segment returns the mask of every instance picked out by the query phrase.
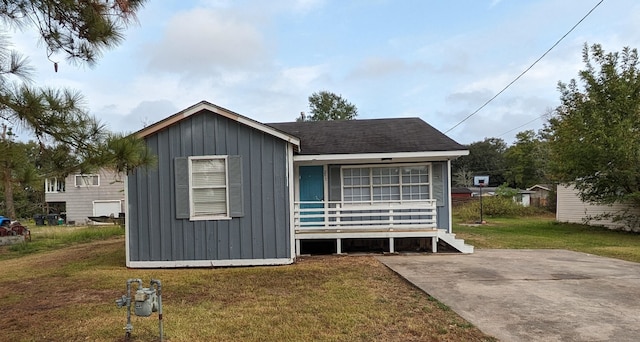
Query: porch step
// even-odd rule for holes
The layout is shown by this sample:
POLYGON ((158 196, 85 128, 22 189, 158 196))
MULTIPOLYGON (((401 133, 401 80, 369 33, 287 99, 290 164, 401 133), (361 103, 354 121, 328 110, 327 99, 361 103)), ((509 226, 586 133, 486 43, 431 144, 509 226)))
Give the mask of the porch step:
POLYGON ((459 239, 455 238, 455 234, 449 233, 444 229, 438 229, 438 238, 459 251, 466 254, 470 254, 474 252, 474 246, 465 243, 463 239, 459 239))

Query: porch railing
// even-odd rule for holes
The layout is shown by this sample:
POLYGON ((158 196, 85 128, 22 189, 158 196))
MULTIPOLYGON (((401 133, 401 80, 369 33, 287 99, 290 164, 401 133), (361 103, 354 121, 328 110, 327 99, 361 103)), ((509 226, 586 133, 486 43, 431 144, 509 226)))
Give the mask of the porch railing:
POLYGON ((329 201, 306 201, 294 203, 294 228, 300 232, 307 230, 345 230, 349 231, 362 230, 424 229, 437 229, 436 216, 436 200, 421 200, 419 201, 385 202, 351 202, 329 201))

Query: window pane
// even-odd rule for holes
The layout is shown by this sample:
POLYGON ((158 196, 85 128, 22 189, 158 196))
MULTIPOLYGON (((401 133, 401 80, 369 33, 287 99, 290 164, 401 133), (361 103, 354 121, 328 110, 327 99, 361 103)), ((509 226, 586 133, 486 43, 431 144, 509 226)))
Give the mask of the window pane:
POLYGON ((343 201, 366 201, 370 200, 370 174, 370 168, 345 168, 341 171, 343 176, 342 182, 343 188, 343 201))
POLYGON ((421 185, 419 186, 416 185, 412 186, 402 186, 402 198, 406 200, 422 200, 430 198, 429 193, 429 187, 426 185, 421 185))
POLYGON ((196 202, 220 201, 225 201, 226 195, 226 191, 224 188, 220 189, 206 188, 201 189, 193 189, 193 201, 196 202))
POLYGON ((219 216, 226 215, 226 204, 223 202, 210 202, 206 203, 194 203, 194 216, 208 216, 217 215, 219 216))
POLYGON ((194 187, 205 187, 220 186, 224 186, 226 182, 226 178, 224 172, 212 172, 210 173, 194 173, 192 177, 192 183, 194 187))
POLYGON ((99 184, 99 176, 97 175, 76 175, 75 178, 75 186, 79 187, 82 186, 98 186, 99 184))
POLYGON ((361 188, 361 193, 364 199, 365 198, 367 200, 369 199, 371 195, 371 191, 369 187, 365 187, 367 188, 361 188))
POLYGON ((204 159, 196 159, 192 161, 192 172, 196 173, 197 172, 225 172, 225 163, 224 159, 210 159, 212 160, 204 159))
POLYGON ((214 159, 191 159, 191 202, 194 216, 227 216, 227 188, 226 190, 227 183, 225 159, 214 159))

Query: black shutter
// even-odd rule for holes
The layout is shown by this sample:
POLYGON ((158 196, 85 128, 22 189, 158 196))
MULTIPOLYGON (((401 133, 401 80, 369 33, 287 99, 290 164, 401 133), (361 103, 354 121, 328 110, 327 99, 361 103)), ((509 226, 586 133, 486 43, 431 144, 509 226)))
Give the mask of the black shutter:
POLYGON ((229 215, 232 217, 240 217, 244 216, 243 199, 242 172, 242 156, 228 156, 227 161, 228 159, 229 200, 229 215))
POLYGON ((432 166, 432 178, 433 186, 432 184, 433 194, 433 199, 436 199, 436 206, 446 206, 445 197, 445 184, 444 177, 445 179, 444 173, 446 169, 442 163, 433 163, 432 166))
POLYGON ((340 174, 341 169, 339 165, 330 165, 329 168, 329 201, 342 201, 342 187, 341 172, 340 174))
POLYGON ((188 219, 190 216, 189 185, 188 157, 179 157, 174 159, 175 192, 175 199, 176 219, 188 219))

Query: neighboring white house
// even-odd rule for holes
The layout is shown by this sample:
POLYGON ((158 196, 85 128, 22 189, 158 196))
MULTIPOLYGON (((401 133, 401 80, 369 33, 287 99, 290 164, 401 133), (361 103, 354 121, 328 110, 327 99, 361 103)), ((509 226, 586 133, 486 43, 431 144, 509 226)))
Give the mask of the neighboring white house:
POLYGON ((70 174, 64 179, 51 178, 45 179, 45 201, 49 207, 54 207, 66 213, 66 219, 68 224, 81 224, 92 223, 88 217, 101 216, 110 216, 117 217, 125 211, 124 181, 113 171, 102 169, 93 174, 70 174))
POLYGON ((560 222, 581 223, 586 223, 591 225, 604 226, 614 229, 627 229, 624 223, 620 222, 613 222, 609 219, 586 221, 590 217, 610 213, 615 213, 628 208, 623 204, 605 205, 600 205, 587 203, 582 201, 579 196, 579 192, 571 185, 558 185, 557 190, 557 203, 556 220, 560 222))

